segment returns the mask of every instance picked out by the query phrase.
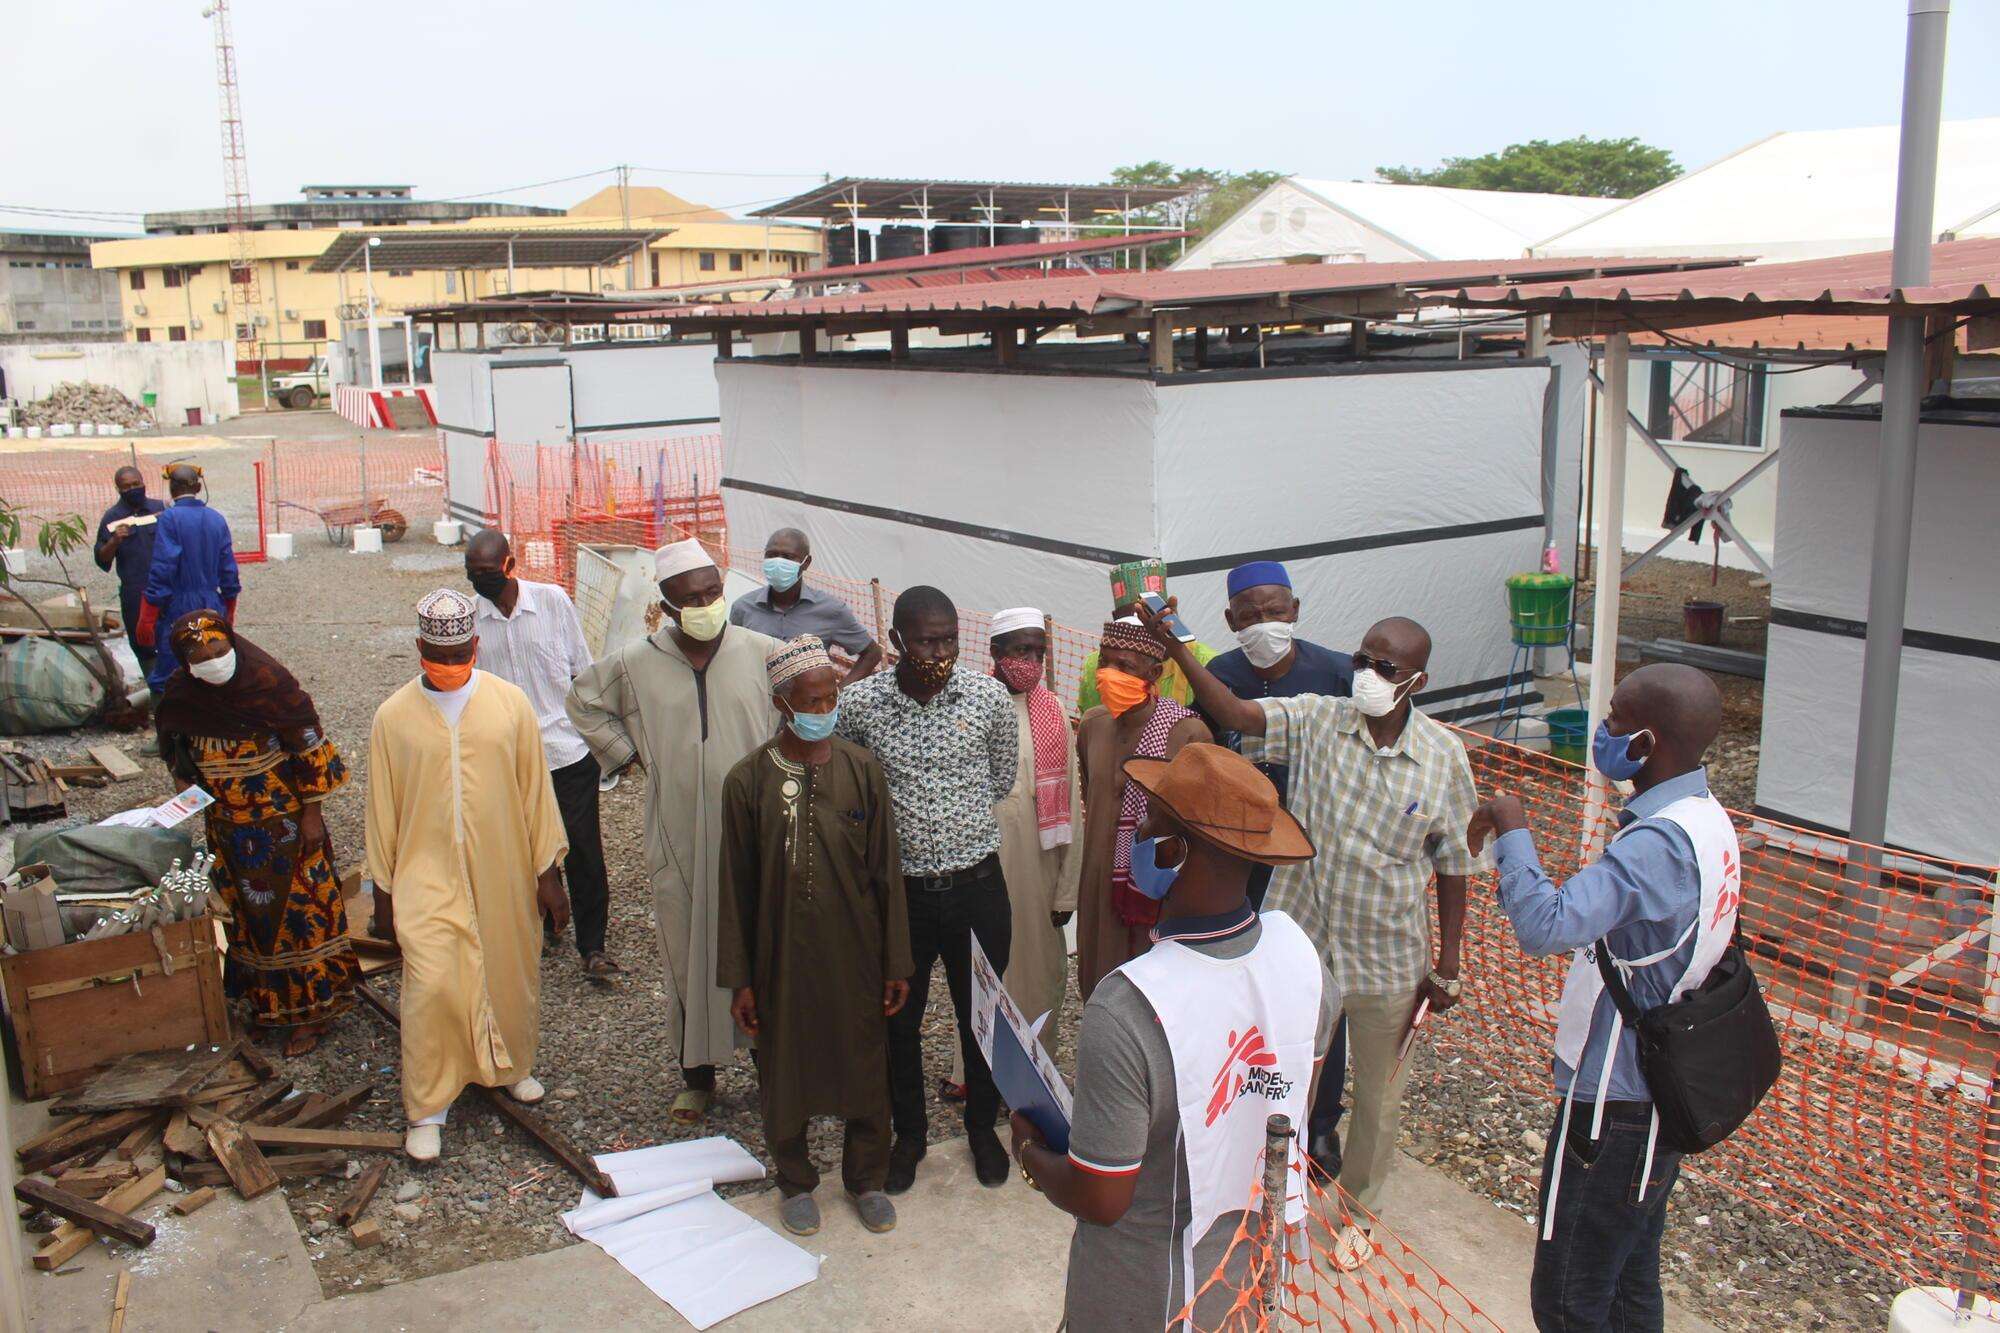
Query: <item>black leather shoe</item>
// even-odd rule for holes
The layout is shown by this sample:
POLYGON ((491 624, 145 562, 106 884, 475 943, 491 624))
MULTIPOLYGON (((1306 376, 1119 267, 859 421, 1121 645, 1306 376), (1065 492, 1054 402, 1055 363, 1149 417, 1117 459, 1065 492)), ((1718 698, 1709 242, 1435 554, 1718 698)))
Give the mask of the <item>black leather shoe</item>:
POLYGON ((899 1195, 909 1190, 913 1186, 917 1165, 927 1153, 923 1143, 904 1138, 897 1138, 892 1147, 884 1188, 890 1195, 899 1195))
POLYGON ((973 1129, 968 1135, 968 1143, 974 1162, 976 1175, 982 1185, 996 1188, 1006 1182, 1010 1174, 1009 1158, 996 1133, 988 1129, 983 1132, 973 1129))
POLYGON ((1337 1133, 1329 1132, 1312 1136, 1309 1145, 1309 1155, 1316 1168, 1324 1174, 1329 1182, 1338 1180, 1342 1166, 1342 1148, 1337 1133))

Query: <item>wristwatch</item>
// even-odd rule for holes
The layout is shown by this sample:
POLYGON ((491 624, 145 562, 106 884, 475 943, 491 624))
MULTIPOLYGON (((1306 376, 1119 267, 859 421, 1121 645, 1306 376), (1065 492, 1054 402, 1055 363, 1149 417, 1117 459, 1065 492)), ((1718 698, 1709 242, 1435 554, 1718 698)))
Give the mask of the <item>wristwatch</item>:
POLYGON ((1449 978, 1445 977, 1434 968, 1429 971, 1429 981, 1448 997, 1454 1000, 1460 998, 1462 989, 1461 979, 1455 977, 1449 978))

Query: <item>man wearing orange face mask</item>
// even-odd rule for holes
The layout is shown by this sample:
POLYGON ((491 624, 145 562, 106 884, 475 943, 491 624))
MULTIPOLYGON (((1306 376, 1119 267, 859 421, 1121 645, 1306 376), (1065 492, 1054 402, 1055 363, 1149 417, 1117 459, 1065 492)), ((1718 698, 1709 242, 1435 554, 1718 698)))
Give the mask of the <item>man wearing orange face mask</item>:
POLYGON ((1167 652, 1136 619, 1106 622, 1096 659, 1095 688, 1102 703, 1084 714, 1077 740, 1085 812, 1079 877, 1077 970, 1080 997, 1087 1002, 1100 979, 1150 947, 1149 932, 1159 915, 1159 904, 1133 889, 1129 862, 1134 834, 1147 812, 1144 790, 1126 779, 1123 761, 1134 756, 1170 760, 1186 743, 1212 741, 1209 727, 1188 707, 1158 692, 1167 652))
POLYGON ((560 929, 570 916, 557 865, 567 847, 534 709, 517 686, 475 668, 474 599, 448 587, 428 594, 418 605, 420 674, 378 708, 370 738, 365 858, 375 887, 375 932, 399 943, 403 957, 401 1052, 407 1153, 420 1163, 437 1159, 448 1107, 468 1083, 501 1088, 524 1104, 541 1100, 544 1088, 532 1074, 538 1039, 540 916, 546 911, 560 929))

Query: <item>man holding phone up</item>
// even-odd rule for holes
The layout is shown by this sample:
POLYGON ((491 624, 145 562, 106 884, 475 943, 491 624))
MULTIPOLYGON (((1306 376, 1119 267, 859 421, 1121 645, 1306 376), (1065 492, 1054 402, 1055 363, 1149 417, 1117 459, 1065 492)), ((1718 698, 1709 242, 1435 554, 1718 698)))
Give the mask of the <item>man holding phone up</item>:
MULTIPOLYGON (((1464 837, 1478 798, 1463 746, 1448 730, 1415 708, 1411 699, 1428 680, 1429 634, 1413 620, 1393 616, 1370 627, 1353 658, 1352 698, 1313 695, 1242 700, 1189 654, 1148 606, 1138 613, 1189 679, 1202 712, 1240 735, 1245 759, 1290 766, 1289 807, 1321 849, 1311 863, 1281 866, 1274 872, 1263 908, 1290 914, 1318 946, 1344 999, 1353 1079, 1352 1120, 1338 1183, 1369 1214, 1377 1214, 1393 1160, 1409 1063, 1397 1057, 1421 1001, 1435 1014, 1457 1003, 1468 875, 1475 864, 1464 837), (1426 889, 1435 877, 1441 935, 1433 956, 1426 889)), ((1360 1216, 1335 1239, 1334 1256, 1343 1268, 1358 1268, 1371 1256, 1370 1217, 1360 1216)))

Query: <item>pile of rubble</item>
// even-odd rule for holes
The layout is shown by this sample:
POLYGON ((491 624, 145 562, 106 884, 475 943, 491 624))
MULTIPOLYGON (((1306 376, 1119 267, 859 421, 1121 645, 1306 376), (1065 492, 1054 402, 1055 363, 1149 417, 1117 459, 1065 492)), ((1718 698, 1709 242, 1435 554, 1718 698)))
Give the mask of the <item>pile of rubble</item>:
POLYGON ((110 386, 87 383, 63 383, 44 399, 23 404, 20 409, 19 425, 44 428, 59 425, 109 424, 131 429, 151 428, 155 423, 152 413, 110 386))

